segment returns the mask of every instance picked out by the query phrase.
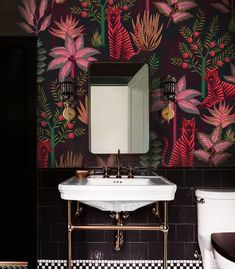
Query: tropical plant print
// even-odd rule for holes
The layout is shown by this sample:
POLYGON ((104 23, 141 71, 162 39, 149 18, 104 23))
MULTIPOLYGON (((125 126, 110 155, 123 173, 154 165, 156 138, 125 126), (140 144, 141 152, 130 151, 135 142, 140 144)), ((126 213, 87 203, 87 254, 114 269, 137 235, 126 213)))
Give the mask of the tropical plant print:
MULTIPOLYGON (((42 143, 41 141, 50 141, 50 147, 49 145, 50 153, 50 167, 54 168, 56 164, 55 147, 60 143, 64 143, 68 139, 73 140, 77 136, 84 135, 85 129, 81 127, 76 127, 77 121, 74 120, 68 123, 65 119, 63 115, 63 104, 60 99, 58 95, 58 85, 56 81, 52 82, 50 91, 53 99, 56 106, 52 112, 52 110, 48 103, 48 99, 43 88, 39 87, 38 98, 39 120, 38 118, 39 124, 38 133, 40 143, 42 143)), ((40 144, 38 145, 39 149, 41 144, 40 144)))
POLYGON ((156 49, 160 44, 162 37, 162 35, 163 25, 159 25, 159 14, 154 15, 150 15, 148 12, 144 12, 142 20, 139 13, 136 20, 136 24, 132 19, 132 24, 134 32, 135 33, 131 33, 133 39, 135 43, 139 50, 146 51, 152 51, 156 49))
POLYGON ((55 58, 50 62, 48 66, 48 70, 60 69, 59 74, 59 79, 60 81, 67 77, 71 72, 71 77, 75 79, 75 64, 82 70, 86 72, 88 68, 88 64, 92 61, 98 60, 92 56, 100 53, 96 49, 88 47, 84 47, 84 39, 82 34, 75 40, 68 34, 66 34, 65 43, 65 47, 56 47, 51 49, 50 56, 55 58))
POLYGON ((51 20, 51 14, 47 15, 44 14, 48 13, 48 0, 44 0, 38 1, 34 0, 22 0, 22 6, 19 6, 19 10, 21 14, 25 21, 26 22, 19 23, 20 26, 26 33, 38 35, 41 32, 47 29, 47 28, 50 24, 51 20), (37 5, 38 3, 39 2, 39 6, 37 5))
POLYGON ((164 14, 165 16, 169 18, 168 20, 167 27, 167 29, 170 23, 170 22, 177 23, 188 19, 193 17, 193 15, 188 11, 191 9, 197 7, 197 4, 192 0, 169 0, 165 2, 159 2, 161 1, 155 2, 154 3, 155 7, 156 6, 160 13, 164 14))
POLYGON ((146 154, 140 156, 140 165, 147 168, 149 167, 153 168, 157 168, 159 165, 161 161, 162 144, 161 143, 156 132, 157 131, 151 131, 150 134, 150 139, 149 152, 146 154))
POLYGON ((230 107, 228 103, 227 106, 225 102, 221 102, 217 107, 216 104, 213 108, 213 109, 208 108, 209 113, 210 111, 211 116, 207 115, 202 115, 202 120, 209 124, 210 124, 217 127, 218 126, 222 126, 220 127, 224 128, 234 123, 235 123, 235 113, 231 113, 233 107, 230 107))
POLYGON ((218 125, 213 131, 211 135, 206 135, 205 133, 199 132, 197 134, 198 139, 200 144, 201 144, 202 148, 194 151, 194 155, 200 160, 206 162, 210 164, 210 166, 216 166, 225 162, 230 156, 231 158, 231 154, 225 151, 230 148, 232 145, 231 141, 222 140, 222 129, 221 125, 218 125))
POLYGON ((73 39, 77 37, 82 34, 83 34, 84 30, 84 26, 78 26, 79 22, 79 20, 77 20, 71 15, 67 15, 64 21, 62 17, 61 16, 60 22, 54 21, 58 29, 54 28, 50 28, 48 29, 50 33, 54 36, 61 38, 65 40, 67 34, 73 38, 73 39))
POLYGON ((210 4, 224 14, 231 14, 231 18, 229 22, 229 29, 231 32, 235 32, 235 5, 233 0, 220 0, 220 1, 210 4))
POLYGON ((224 78, 227 82, 234 83, 235 85, 235 65, 231 64, 231 74, 233 75, 229 76, 224 76, 224 78))
POLYGON ((43 82, 46 79, 43 76, 46 70, 46 62, 45 62, 47 58, 47 51, 43 46, 43 44, 41 40, 39 38, 37 41, 37 82, 38 84, 43 82))
POLYGON ((149 69, 150 132, 149 151, 144 154, 128 154, 121 157, 123 166, 160 167, 234 166, 235 162, 235 66, 234 37, 235 29, 234 0, 215 0, 211 1, 195 0, 91 0, 20 0, 18 6, 22 19, 18 25, 27 34, 37 36, 37 71, 38 99, 37 162, 39 168, 73 168, 95 166, 102 167, 107 166, 116 167, 116 156, 111 154, 96 155, 89 152, 89 64, 94 61, 108 62, 115 61, 148 63, 149 69), (176 80, 176 96, 172 106, 175 117, 168 122, 163 120, 161 113, 168 103, 164 97, 161 82, 167 75, 175 76, 176 80), (66 120, 63 115, 67 105, 61 98, 60 82, 69 77, 75 81, 76 95, 72 108, 75 113, 74 120, 66 120))
POLYGON ((77 107, 78 113, 78 119, 84 123, 84 124, 88 124, 88 119, 89 121, 88 116, 88 96, 85 96, 85 102, 84 106, 82 102, 81 101, 80 99, 79 101, 79 106, 77 107))
POLYGON ((76 167, 78 168, 83 166, 83 154, 81 153, 78 155, 72 151, 69 151, 64 154, 62 153, 59 159, 58 164, 56 160, 56 167, 61 168, 65 168, 72 167, 70 168, 76 167))
POLYGON ((180 28, 180 32, 185 41, 180 42, 178 46, 182 57, 172 57, 172 64, 183 67, 181 69, 189 69, 198 74, 201 78, 201 93, 202 98, 206 98, 206 83, 205 79, 206 75, 206 68, 210 69, 219 68, 228 62, 230 62, 235 56, 233 45, 231 41, 231 38, 228 33, 223 33, 222 35, 218 35, 220 27, 218 15, 213 17, 208 29, 207 28, 205 12, 200 10, 192 27, 183 26, 180 28), (202 35, 206 30, 206 35, 202 35))

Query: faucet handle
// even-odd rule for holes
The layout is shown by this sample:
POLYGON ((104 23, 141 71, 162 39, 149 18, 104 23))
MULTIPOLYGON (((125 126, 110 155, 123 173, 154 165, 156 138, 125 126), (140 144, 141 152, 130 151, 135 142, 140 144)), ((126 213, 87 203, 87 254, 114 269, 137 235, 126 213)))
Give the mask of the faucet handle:
POLYGON ((109 178, 110 174, 110 168, 107 166, 106 165, 103 169, 103 177, 105 178, 109 178))
POLYGON ((134 168, 131 166, 130 166, 127 168, 127 172, 128 178, 134 178, 134 168))

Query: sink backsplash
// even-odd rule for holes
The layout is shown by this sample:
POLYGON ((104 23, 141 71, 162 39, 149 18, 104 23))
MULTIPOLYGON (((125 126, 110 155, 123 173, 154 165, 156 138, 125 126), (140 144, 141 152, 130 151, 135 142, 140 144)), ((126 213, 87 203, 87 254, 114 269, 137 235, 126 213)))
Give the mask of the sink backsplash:
MULTIPOLYGON (((89 153, 88 136, 88 76, 86 71, 89 60, 87 53, 83 54, 84 66, 79 62, 66 61, 54 52, 57 47, 64 47, 64 53, 73 54, 71 48, 65 44, 81 44, 76 50, 92 51, 92 57, 99 61, 121 61, 148 62, 150 70, 150 153, 142 155, 128 155, 123 158, 123 162, 138 166, 189 167, 234 166, 235 160, 234 142, 235 138, 234 99, 235 94, 234 75, 234 21, 232 14, 227 7, 217 6, 209 1, 191 1, 186 16, 174 21, 159 13, 160 7, 158 2, 137 0, 129 1, 105 1, 104 10, 108 9, 110 15, 101 14, 101 19, 95 17, 100 11, 100 2, 86 1, 53 1, 53 5, 44 6, 39 13, 40 4, 36 6, 35 15, 40 14, 37 36, 38 42, 38 168, 61 168, 108 164, 113 165, 114 160, 112 156, 99 156, 89 153), (74 119, 68 123, 63 116, 63 105, 58 93, 58 80, 63 78, 67 75, 78 78, 78 98, 76 106, 78 113, 74 119), (177 83, 176 101, 173 106, 175 117, 169 122, 163 122, 160 115, 163 104, 160 98, 160 79, 165 77, 168 73, 176 77, 177 83), (112 41, 111 30, 108 26, 109 16, 116 11, 122 14, 117 19, 121 29, 129 43, 131 49, 119 53, 117 44, 123 40, 116 40, 112 41), (142 44, 133 27, 147 26, 150 20, 154 20, 154 26, 161 30, 159 38, 154 46, 150 36, 147 44, 142 44), (71 36, 67 35, 65 30, 69 24, 71 36), (223 88, 215 86, 222 80, 223 88), (224 10, 229 10, 225 16, 224 10)), ((35 32, 25 19, 27 24, 21 24, 26 32, 35 32)), ((30 6, 26 5, 26 13, 31 15, 30 6)), ((26 22, 22 16, 20 22, 26 22)))

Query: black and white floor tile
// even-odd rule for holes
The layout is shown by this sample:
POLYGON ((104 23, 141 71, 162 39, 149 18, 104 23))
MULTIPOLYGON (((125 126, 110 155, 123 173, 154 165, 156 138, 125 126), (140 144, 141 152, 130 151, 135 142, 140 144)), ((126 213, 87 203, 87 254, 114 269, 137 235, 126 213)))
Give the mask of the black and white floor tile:
MULTIPOLYGON (((72 265, 72 269, 162 269, 162 261, 160 260, 117 260, 119 261, 111 260, 81 260, 77 261, 73 261, 72 265)), ((202 269, 202 262, 193 260, 169 260, 168 263, 168 269, 202 269)), ((63 260, 38 260, 38 269, 67 269, 67 261, 63 260)))

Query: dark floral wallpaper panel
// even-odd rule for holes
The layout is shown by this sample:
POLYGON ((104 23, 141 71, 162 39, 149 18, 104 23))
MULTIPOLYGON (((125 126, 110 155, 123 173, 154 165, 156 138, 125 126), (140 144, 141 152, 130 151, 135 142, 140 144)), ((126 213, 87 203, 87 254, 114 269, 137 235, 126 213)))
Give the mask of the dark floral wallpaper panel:
POLYGON ((23 19, 18 25, 28 34, 37 36, 38 129, 38 142, 37 159, 39 168, 75 167, 115 165, 115 157, 111 155, 94 155, 89 152, 88 121, 88 66, 91 61, 114 62, 147 62, 150 70, 150 148, 148 154, 138 155, 122 155, 122 163, 145 167, 168 167, 235 166, 235 75, 234 52, 235 20, 235 4, 233 0, 198 1, 194 0, 167 0, 163 1, 135 0, 21 0, 18 6, 23 19), (162 98, 161 80, 168 75, 174 76, 176 80, 176 96, 174 102, 169 103, 162 98), (64 80, 76 83, 76 96, 63 95, 61 85, 64 80))

